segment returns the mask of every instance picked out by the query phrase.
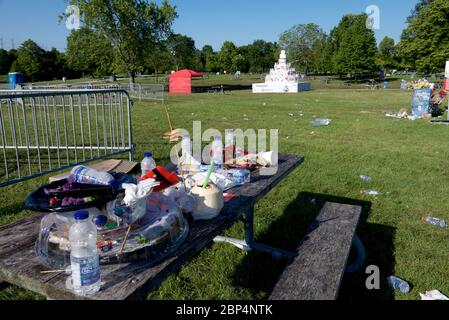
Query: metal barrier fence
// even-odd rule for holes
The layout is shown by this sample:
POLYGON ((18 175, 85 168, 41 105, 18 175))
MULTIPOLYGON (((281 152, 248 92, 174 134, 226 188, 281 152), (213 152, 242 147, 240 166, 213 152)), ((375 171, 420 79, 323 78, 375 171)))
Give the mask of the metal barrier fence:
POLYGON ((117 84, 105 83, 102 84, 98 83, 89 84, 91 83, 66 83, 68 84, 45 85, 39 85, 27 84, 23 86, 22 90, 26 91, 31 90, 35 92, 39 92, 43 90, 88 90, 111 89, 122 89, 128 91, 131 98, 139 99, 139 101, 146 100, 158 101, 162 103, 164 102, 164 94, 165 86, 161 84, 135 84, 131 85, 116 83, 117 84))
POLYGON ((132 100, 126 91, 119 89, 105 89, 101 90, 29 91, 0 91, 0 161, 0 187, 23 181, 77 165, 121 154, 128 153, 131 161, 133 156, 131 113, 132 100))
POLYGON ((136 84, 132 85, 120 85, 120 88, 127 90, 132 98, 140 99, 139 101, 145 100, 149 100, 158 101, 164 104, 164 96, 165 86, 161 84, 162 85, 156 84, 136 84))

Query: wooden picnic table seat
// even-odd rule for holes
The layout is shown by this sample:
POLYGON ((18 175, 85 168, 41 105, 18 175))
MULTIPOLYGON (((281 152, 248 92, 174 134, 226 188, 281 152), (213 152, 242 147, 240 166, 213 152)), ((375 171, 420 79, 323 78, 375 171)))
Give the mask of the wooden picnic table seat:
POLYGON ((297 249, 297 255, 284 271, 271 294, 270 300, 335 300, 338 294, 352 245, 355 238, 355 232, 363 209, 359 206, 327 202, 322 209, 305 237, 297 249))

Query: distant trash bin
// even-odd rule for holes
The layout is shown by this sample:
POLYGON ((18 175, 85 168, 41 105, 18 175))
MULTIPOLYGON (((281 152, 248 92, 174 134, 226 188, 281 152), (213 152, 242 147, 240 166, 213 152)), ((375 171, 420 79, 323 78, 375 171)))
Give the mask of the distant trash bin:
POLYGON ((110 81, 112 82, 116 82, 117 78, 115 75, 111 75, 113 76, 110 76, 110 81))
POLYGON ((22 73, 16 72, 12 72, 8 74, 8 77, 9 89, 12 90, 16 89, 16 86, 19 85, 23 85, 24 83, 24 77, 22 73))
POLYGON ((384 81, 384 89, 386 89, 390 86, 389 85, 388 81, 384 81))

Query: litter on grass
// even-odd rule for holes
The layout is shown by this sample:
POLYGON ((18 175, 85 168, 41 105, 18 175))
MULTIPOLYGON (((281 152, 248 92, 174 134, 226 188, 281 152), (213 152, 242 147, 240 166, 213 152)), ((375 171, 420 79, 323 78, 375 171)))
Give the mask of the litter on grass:
POLYGON ((447 228, 448 227, 447 223, 443 220, 435 217, 429 216, 423 216, 422 218, 421 216, 421 221, 423 221, 433 225, 436 226, 443 228, 447 228))
POLYGON ((375 190, 371 190, 364 189, 360 190, 360 194, 368 195, 373 196, 387 195, 391 194, 389 192, 385 193, 380 192, 375 190))
POLYGON ((372 180, 373 179, 369 176, 363 175, 358 176, 360 177, 360 179, 366 182, 368 182, 372 180))
POLYGON ((333 120, 329 119, 318 119, 314 121, 313 120, 312 125, 316 127, 321 126, 328 126, 331 122, 333 120))
POLYGON ((420 292, 421 300, 449 300, 449 298, 437 290, 431 290, 433 291, 428 291, 423 294, 421 293, 420 292))
MULTIPOLYGON (((404 108, 403 108, 397 113, 391 111, 387 111, 385 112, 385 116, 388 117, 400 119, 406 119, 414 121, 426 117, 421 117, 414 115, 409 115, 406 109, 404 108)), ((430 118, 431 116, 429 115, 428 117, 430 118)))

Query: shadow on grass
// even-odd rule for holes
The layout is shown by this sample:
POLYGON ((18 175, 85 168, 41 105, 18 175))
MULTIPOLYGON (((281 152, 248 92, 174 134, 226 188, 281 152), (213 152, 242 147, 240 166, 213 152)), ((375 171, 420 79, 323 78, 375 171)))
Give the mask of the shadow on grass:
POLYGON ((24 203, 22 202, 18 203, 16 203, 11 205, 5 206, 0 207, 0 217, 10 216, 13 215, 17 214, 21 212, 25 209, 24 207, 24 203))
MULTIPOLYGON (((365 265, 377 265, 381 271, 381 279, 385 279, 387 275, 392 274, 394 266, 394 239, 395 229, 391 227, 375 224, 366 223, 372 204, 369 202, 320 194, 306 193, 301 193, 287 208, 282 216, 269 227, 267 231, 257 236, 257 242, 290 251, 295 251, 298 245, 307 233, 308 229, 326 202, 332 202, 358 205, 362 207, 362 214, 357 233, 365 247, 367 258, 365 265), (316 199, 315 205, 311 200, 316 199)), ((251 289, 254 295, 264 299, 270 294, 286 265, 287 261, 283 259, 277 260, 264 253, 253 251, 248 254, 237 268, 233 280, 233 285, 251 289)), ((366 290, 365 283, 368 276, 363 269, 359 272, 345 276, 339 294, 339 300, 393 299, 393 295, 384 281, 381 281, 381 290, 366 290)), ((353 252, 351 252, 348 264, 352 261, 353 252)))

